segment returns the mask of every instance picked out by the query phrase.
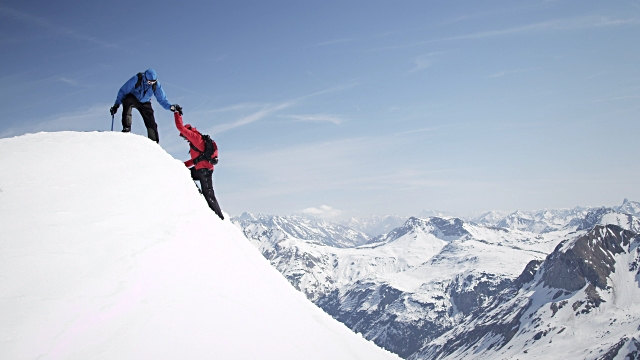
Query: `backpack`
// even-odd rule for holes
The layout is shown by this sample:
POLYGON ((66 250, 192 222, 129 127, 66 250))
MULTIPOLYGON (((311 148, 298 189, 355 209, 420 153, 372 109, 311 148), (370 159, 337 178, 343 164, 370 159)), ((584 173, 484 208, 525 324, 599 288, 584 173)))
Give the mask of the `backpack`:
POLYGON ((211 139, 209 135, 201 134, 203 140, 205 145, 204 152, 203 152, 196 148, 193 144, 189 142, 190 148, 201 154, 192 160, 195 165, 202 161, 207 161, 213 165, 215 165, 219 162, 217 157, 213 158, 213 155, 218 148, 214 140, 211 139))
MULTIPOLYGON (((141 72, 140 71, 137 75, 138 79, 135 85, 135 88, 139 88, 142 83, 143 73, 141 72)), ((157 85, 157 81, 152 85, 152 89, 154 93, 156 90, 157 85)))

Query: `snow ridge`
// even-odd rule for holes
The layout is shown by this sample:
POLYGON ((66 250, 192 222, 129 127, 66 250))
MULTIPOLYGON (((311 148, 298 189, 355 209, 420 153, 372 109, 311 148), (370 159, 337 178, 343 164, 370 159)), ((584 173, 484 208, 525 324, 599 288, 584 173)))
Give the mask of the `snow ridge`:
POLYGON ((320 310, 294 289, 282 277, 228 220, 222 221, 208 208, 181 162, 173 158, 154 142, 134 134, 58 132, 33 134, 0 140, 0 309, 0 354, 7 359, 307 359, 393 359, 397 357, 365 340, 320 310), (25 176, 25 164, 38 164, 38 176, 25 176))

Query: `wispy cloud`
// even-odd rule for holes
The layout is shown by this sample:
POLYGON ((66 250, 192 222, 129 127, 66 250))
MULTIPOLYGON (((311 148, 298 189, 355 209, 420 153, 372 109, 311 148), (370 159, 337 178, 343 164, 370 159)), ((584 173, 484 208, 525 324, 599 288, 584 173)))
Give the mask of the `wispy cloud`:
POLYGON ((349 38, 344 38, 340 39, 336 39, 325 41, 308 46, 306 47, 308 48, 319 47, 337 44, 346 43, 355 41, 355 39, 349 38))
POLYGON ((440 39, 435 39, 434 41, 456 40, 463 39, 476 39, 499 36, 527 33, 568 30, 578 30, 594 28, 611 27, 638 23, 638 19, 616 19, 605 16, 585 16, 583 17, 568 19, 560 19, 542 22, 504 29, 485 31, 469 34, 457 36, 447 37, 440 39))
POLYGON ((446 53, 446 51, 441 51, 437 52, 432 52, 425 54, 420 55, 412 59, 415 65, 412 69, 407 72, 410 73, 414 73, 425 69, 431 67, 435 60, 437 56, 446 53))
POLYGON ((417 133, 430 132, 438 129, 438 127, 425 127, 427 128, 423 128, 412 130, 406 131, 393 134, 395 136, 399 136, 415 134, 417 133))
POLYGON ((258 108, 269 106, 268 105, 256 103, 240 103, 236 104, 227 106, 220 108, 201 111, 195 112, 198 114, 216 113, 220 113, 240 111, 252 111, 258 108))
POLYGON ((317 92, 306 95, 304 95, 298 98, 300 100, 320 95, 336 92, 342 91, 356 86, 359 84, 356 82, 348 82, 348 83, 341 85, 331 87, 317 92))
POLYGON ((443 20, 439 25, 448 25, 457 23, 465 21, 472 19, 483 18, 503 13, 506 11, 512 11, 505 9, 495 9, 497 10, 483 11, 471 14, 466 14, 447 19, 443 20))
POLYGON ((373 51, 391 50, 447 41, 462 40, 480 39, 504 36, 535 33, 561 31, 581 30, 631 25, 636 25, 640 23, 640 20, 635 18, 628 18, 624 19, 605 16, 583 16, 574 18, 552 20, 502 29, 482 31, 459 35, 449 36, 399 45, 373 49, 373 51))
MULTIPOLYGON (((439 25, 447 25, 480 18, 489 18, 499 16, 501 17, 510 16, 510 14, 527 13, 533 10, 544 8, 548 8, 549 4, 530 2, 519 6, 514 7, 510 6, 506 7, 480 11, 475 13, 469 13, 443 20, 439 25)), ((549 0, 548 2, 555 2, 555 0, 549 0)))
POLYGON ((302 210, 301 212, 305 214, 312 215, 321 218, 336 218, 344 212, 338 209, 333 208, 327 205, 322 205, 319 207, 310 207, 302 210))
POLYGON ((321 189, 339 189, 346 185, 356 185, 366 187, 387 186, 391 184, 406 186, 413 186, 417 183, 435 185, 429 177, 433 172, 423 172, 413 169, 411 163, 407 169, 400 169, 406 164, 390 161, 388 157, 406 153, 402 151, 407 145, 406 139, 384 136, 385 137, 353 138, 322 142, 299 144, 272 150, 258 149, 249 149, 238 152, 226 152, 227 167, 243 170, 250 169, 265 187, 264 191, 271 195, 275 188, 287 193, 314 191, 321 189), (381 173, 379 164, 387 162, 386 171, 381 173))
POLYGON ((214 127, 212 131, 215 135, 225 131, 238 127, 246 125, 257 121, 280 110, 288 108, 295 104, 295 100, 290 102, 284 102, 276 105, 268 106, 250 115, 241 118, 231 123, 223 124, 214 127))
POLYGON ((640 95, 623 95, 619 96, 615 96, 603 98, 599 98, 594 100, 596 102, 603 102, 610 101, 623 100, 636 99, 640 99, 640 95))
POLYGON ((402 34, 404 32, 402 31, 394 30, 396 31, 389 31, 378 34, 373 37, 376 38, 381 38, 388 37, 394 35, 402 34))
POLYGON ((540 68, 524 68, 520 69, 505 70, 486 76, 489 78, 495 78, 502 77, 506 75, 521 73, 529 72, 533 71, 540 70, 540 68))
POLYGON ((54 24, 43 18, 20 11, 10 7, 0 5, 0 15, 32 25, 38 26, 48 30, 55 35, 64 36, 83 41, 107 47, 116 47, 116 45, 103 41, 91 36, 77 32, 77 31, 54 24))
POLYGON ((426 54, 428 55, 422 55, 415 58, 414 59, 415 67, 409 71, 409 73, 413 73, 427 68, 431 66, 432 64, 432 60, 431 55, 426 54))
POLYGON ((229 56, 228 52, 227 54, 224 54, 217 57, 214 57, 213 60, 214 61, 216 62, 221 61, 225 59, 229 56))
POLYGON ((330 122, 338 125, 344 121, 343 119, 333 115, 319 114, 313 114, 311 115, 289 115, 286 117, 295 119, 299 121, 308 121, 312 122, 317 121, 321 121, 330 122))
MULTIPOLYGON (((273 105, 263 105, 261 109, 249 115, 240 118, 230 123, 222 124, 216 126, 212 128, 211 132, 216 134, 242 126, 247 125, 260 120, 277 112, 291 107, 299 103, 308 98, 330 93, 344 90, 356 86, 356 83, 347 83, 349 84, 330 87, 330 88, 313 93, 305 95, 273 105)), ((255 106, 255 104, 237 104, 217 110, 220 111, 226 111, 244 109, 255 106)))
POLYGON ((60 76, 58 79, 63 82, 73 86, 78 86, 79 84, 79 82, 71 79, 69 79, 65 77, 60 76))

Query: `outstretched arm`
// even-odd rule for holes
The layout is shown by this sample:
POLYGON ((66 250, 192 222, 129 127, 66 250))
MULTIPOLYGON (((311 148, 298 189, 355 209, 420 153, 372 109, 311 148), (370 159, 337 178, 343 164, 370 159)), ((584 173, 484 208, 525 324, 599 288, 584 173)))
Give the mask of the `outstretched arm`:
MULTIPOLYGON (((193 138, 194 132, 184 127, 182 117, 179 113, 180 112, 175 111, 174 113, 174 117, 176 128, 179 130, 180 134, 186 138, 192 143, 193 143, 193 138)), ((193 166, 194 166, 193 160, 191 159, 184 162, 185 166, 189 168, 193 166)))
POLYGON ((154 94, 158 102, 164 109, 169 110, 170 110, 171 104, 167 101, 166 96, 163 90, 162 86, 158 80, 157 85, 154 94))
POLYGON ((183 135, 189 142, 193 144, 197 148, 202 150, 200 151, 204 151, 204 146, 201 135, 197 132, 186 128, 183 124, 182 116, 181 116, 178 111, 174 112, 174 116, 176 127, 179 131, 181 135, 183 135))

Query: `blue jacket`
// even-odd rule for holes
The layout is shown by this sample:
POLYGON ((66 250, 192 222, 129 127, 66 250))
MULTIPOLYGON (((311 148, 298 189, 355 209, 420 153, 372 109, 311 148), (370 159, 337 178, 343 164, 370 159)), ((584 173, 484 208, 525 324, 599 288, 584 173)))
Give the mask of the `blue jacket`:
POLYGON ((171 105, 167 100, 161 84, 157 79, 156 71, 150 68, 143 73, 141 84, 136 88, 136 83, 138 82, 138 78, 137 74, 127 81, 119 90, 115 103, 115 104, 121 105, 124 97, 129 94, 133 95, 142 103, 151 101, 151 95, 155 95, 158 102, 164 109, 169 110, 171 105), (156 80, 157 82, 155 91, 153 91, 153 85, 148 85, 147 80, 156 80))

